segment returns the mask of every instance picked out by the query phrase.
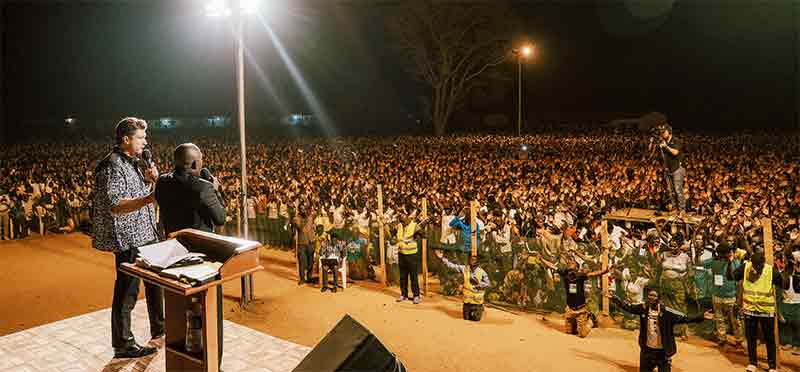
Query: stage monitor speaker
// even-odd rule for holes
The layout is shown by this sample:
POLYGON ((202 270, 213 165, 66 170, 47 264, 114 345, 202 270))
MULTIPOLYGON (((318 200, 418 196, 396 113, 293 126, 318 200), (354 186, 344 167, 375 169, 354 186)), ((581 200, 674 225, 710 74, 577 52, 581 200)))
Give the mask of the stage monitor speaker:
POLYGON ((366 328, 347 314, 342 319, 314 348, 300 363, 292 372, 406 372, 405 367, 393 353, 389 352, 381 342, 366 328))

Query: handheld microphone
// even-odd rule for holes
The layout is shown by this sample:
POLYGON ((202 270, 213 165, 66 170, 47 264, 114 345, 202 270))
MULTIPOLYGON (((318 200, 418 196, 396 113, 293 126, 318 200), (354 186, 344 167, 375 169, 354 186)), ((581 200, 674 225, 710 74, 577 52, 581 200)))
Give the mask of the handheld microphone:
POLYGON ((141 156, 141 160, 144 161, 145 164, 147 168, 151 168, 152 166, 152 155, 150 150, 145 148, 142 152, 141 156))
MULTIPOLYGON (((208 169, 204 167, 204 168, 201 169, 200 174, 200 178, 209 182, 213 184, 215 184, 215 179, 211 173, 208 169)), ((218 188, 218 186, 215 186, 215 189, 221 199, 219 200, 223 201, 225 200, 225 196, 221 188, 218 188)), ((223 204, 224 206, 224 201, 223 204)))
POLYGON ((200 174, 200 178, 201 178, 212 183, 213 183, 213 179, 214 179, 210 171, 206 168, 202 168, 200 174))

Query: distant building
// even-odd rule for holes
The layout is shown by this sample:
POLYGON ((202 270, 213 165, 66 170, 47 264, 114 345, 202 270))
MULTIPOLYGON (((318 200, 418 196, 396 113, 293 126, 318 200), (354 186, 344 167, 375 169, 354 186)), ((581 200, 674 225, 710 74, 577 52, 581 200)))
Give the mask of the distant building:
POLYGON ((299 114, 293 114, 282 117, 281 122, 286 125, 294 126, 298 126, 309 127, 313 125, 316 120, 313 115, 303 114, 297 113, 299 114))
POLYGON ((190 128, 221 128, 228 127, 231 123, 231 117, 226 115, 211 115, 207 116, 168 116, 146 117, 145 119, 152 128, 161 129, 190 128))

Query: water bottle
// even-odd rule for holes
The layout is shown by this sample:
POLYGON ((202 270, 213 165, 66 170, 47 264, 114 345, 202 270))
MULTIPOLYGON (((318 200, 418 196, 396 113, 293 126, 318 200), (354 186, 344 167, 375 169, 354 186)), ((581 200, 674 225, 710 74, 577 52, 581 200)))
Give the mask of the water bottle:
POLYGON ((201 353, 203 349, 202 337, 203 319, 202 307, 198 297, 192 297, 190 306, 186 311, 186 329, 185 348, 190 353, 201 353))

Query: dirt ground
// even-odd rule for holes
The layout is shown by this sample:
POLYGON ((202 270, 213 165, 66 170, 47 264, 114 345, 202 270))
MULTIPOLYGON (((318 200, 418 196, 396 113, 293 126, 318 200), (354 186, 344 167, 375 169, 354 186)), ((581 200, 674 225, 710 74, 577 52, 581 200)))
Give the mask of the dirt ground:
MULTIPOLYGON (((432 295, 419 305, 394 303, 399 288, 384 289, 373 283, 359 283, 338 294, 322 293, 315 287, 297 285, 294 261, 289 253, 265 249, 260 253, 265 270, 256 274, 254 279, 256 302, 245 310, 239 307, 239 280, 224 284, 224 306, 226 319, 299 344, 313 346, 346 314, 350 314, 380 338, 389 350, 396 353, 409 371, 521 371, 529 372, 562 371, 638 371, 638 347, 635 333, 605 326, 595 330, 585 339, 563 334, 559 317, 544 318, 533 314, 518 315, 490 308, 479 324, 461 320, 461 304, 458 299, 432 295)), ((0 336, 70 317, 110 307, 114 278, 112 254, 92 250, 88 236, 71 234, 0 243, 0 283, 0 336)), ((678 353, 673 361, 673 371, 742 371, 747 360, 744 351, 721 353, 712 343, 693 336, 689 342, 678 342, 678 353)), ((783 371, 800 371, 800 358, 783 352, 783 371)))

